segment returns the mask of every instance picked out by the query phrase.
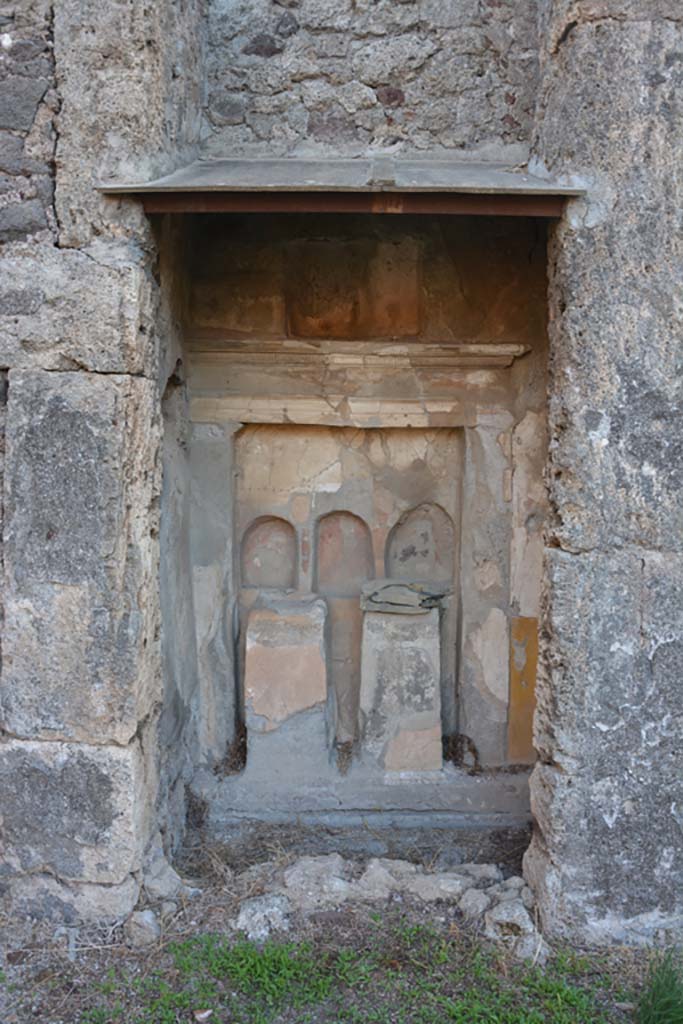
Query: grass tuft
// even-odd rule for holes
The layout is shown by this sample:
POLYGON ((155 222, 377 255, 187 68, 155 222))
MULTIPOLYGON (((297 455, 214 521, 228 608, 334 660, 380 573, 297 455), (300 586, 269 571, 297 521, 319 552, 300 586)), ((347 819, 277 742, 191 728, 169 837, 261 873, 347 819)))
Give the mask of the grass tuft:
POLYGON ((683 966, 679 954, 669 951, 657 957, 652 961, 637 1007, 636 1018, 637 1024, 683 1024, 683 966))

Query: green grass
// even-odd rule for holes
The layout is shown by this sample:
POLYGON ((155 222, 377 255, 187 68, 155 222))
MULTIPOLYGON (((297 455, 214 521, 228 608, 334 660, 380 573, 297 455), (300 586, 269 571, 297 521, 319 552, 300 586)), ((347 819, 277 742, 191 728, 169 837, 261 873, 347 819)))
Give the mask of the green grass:
POLYGON ((683 1024, 683 966, 679 955, 670 951, 653 959, 637 1006, 636 1017, 637 1024, 683 1024))
MULTIPOLYGON (((234 1024, 414 1024, 605 1024, 625 1017, 610 1015, 609 982, 591 962, 565 955, 545 969, 511 963, 496 952, 422 925, 373 921, 366 941, 337 948, 318 942, 269 942, 260 948, 251 943, 214 935, 198 936, 170 946, 167 964, 141 979, 123 974, 117 978, 110 976, 101 984, 100 996, 79 1019, 81 1024, 174 1024, 194 1020, 194 1011, 214 1010, 212 1020, 234 1024)), ((647 1017, 642 1024, 664 1021, 661 1017, 647 1017)))

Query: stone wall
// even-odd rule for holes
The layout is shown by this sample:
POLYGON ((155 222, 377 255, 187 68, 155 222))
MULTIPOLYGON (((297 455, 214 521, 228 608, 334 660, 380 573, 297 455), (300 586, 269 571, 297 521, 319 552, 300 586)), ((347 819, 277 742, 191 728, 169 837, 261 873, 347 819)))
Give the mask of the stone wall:
MULTIPOLYGON (((683 561, 680 338, 683 18, 676 0, 539 0, 539 38, 534 1, 216 0, 205 13, 200 0, 154 3, 25 0, 0 7, 0 364, 3 489, 3 671, 0 686, 0 775, 3 839, 0 889, 19 913, 118 918, 135 904, 146 857, 160 824, 168 851, 179 836, 185 783, 201 749, 217 757, 231 728, 206 712, 231 658, 218 628, 197 654, 200 674, 178 669, 193 659, 175 640, 200 600, 207 615, 219 587, 203 537, 187 534, 187 436, 177 268, 157 258, 178 251, 170 224, 151 227, 135 202, 101 198, 93 188, 99 178, 161 174, 198 152, 354 155, 382 147, 523 162, 532 139, 533 170, 569 176, 587 188, 587 199, 571 201, 550 243, 550 453, 547 472, 552 518, 545 548, 545 613, 536 743, 540 758, 531 785, 537 830, 525 865, 549 933, 596 942, 680 936, 683 929, 682 811, 680 696, 683 561), (159 595, 159 544, 199 566, 191 588, 167 571, 163 610, 159 595)), ((206 424, 198 431, 207 469, 219 449, 228 475, 226 432, 206 424)), ((533 446, 537 424, 528 420, 509 443, 533 446)), ((518 529, 529 511, 512 497, 518 529)), ((530 617, 520 582, 519 621, 530 617)))
POLYGON ((180 735, 166 736, 158 723, 163 701, 158 571, 161 426, 160 396, 177 362, 173 307, 158 285, 156 239, 136 203, 101 199, 94 185, 107 174, 164 171, 198 134, 202 26, 197 4, 63 3, 23 3, 1 18, 2 76, 0 234, 5 243, 0 259, 0 364, 7 389, 3 585, 5 613, 0 711, 4 857, 0 872, 0 886, 17 911, 60 916, 111 917, 127 912, 138 898, 145 852, 159 821, 166 823, 169 846, 177 835, 182 806, 175 781, 185 767, 163 747, 180 743, 190 711, 176 715, 180 735))
POLYGON ((214 0, 209 7, 206 107, 201 141, 205 154, 265 153, 272 155, 318 152, 332 155, 365 153, 370 149, 407 149, 432 153, 455 151, 482 158, 523 161, 527 154, 534 108, 537 66, 536 0, 502 3, 496 0, 251 0, 214 0))
POLYGON ((681 236, 683 135, 683 17, 678 3, 615 0, 546 3, 539 116, 534 147, 538 168, 582 180, 588 190, 586 201, 573 201, 552 236, 549 259, 551 372, 549 488, 552 516, 546 551, 546 617, 542 640, 545 666, 536 725, 540 761, 532 779, 532 803, 538 826, 526 863, 527 875, 538 893, 545 927, 550 933, 596 941, 643 941, 682 935, 683 927, 683 777, 680 756, 683 728, 680 712, 681 668, 683 664, 683 454, 680 425, 683 385, 681 366, 683 255, 681 236))

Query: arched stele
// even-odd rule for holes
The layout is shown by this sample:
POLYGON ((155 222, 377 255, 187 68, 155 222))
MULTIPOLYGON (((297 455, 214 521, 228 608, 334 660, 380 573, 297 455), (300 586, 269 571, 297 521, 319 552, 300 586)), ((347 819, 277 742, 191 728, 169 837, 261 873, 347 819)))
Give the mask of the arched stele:
POLYGON ((428 502, 415 507, 404 513, 390 531, 385 548, 385 570, 387 577, 395 579, 432 580, 450 580, 453 576, 453 568, 455 537, 453 522, 448 514, 437 504, 428 502))
POLYGON ((340 750, 357 739, 359 705, 362 616, 360 594, 363 583, 374 575, 374 561, 370 531, 363 519, 349 512, 339 511, 322 516, 316 527, 315 570, 315 590, 326 598, 329 618, 329 642, 328 655, 331 681, 336 706, 335 738, 340 750))
POLYGON ((241 582, 243 587, 252 588, 274 588, 284 590, 295 589, 297 584, 297 540, 294 528, 287 520, 273 516, 264 516, 253 521, 248 527, 243 535, 241 547, 241 582))
POLYGON ((374 575, 374 563, 370 531, 363 519, 349 512, 340 511, 327 514, 318 521, 316 535, 315 589, 318 593, 348 596, 359 594, 363 583, 374 575))

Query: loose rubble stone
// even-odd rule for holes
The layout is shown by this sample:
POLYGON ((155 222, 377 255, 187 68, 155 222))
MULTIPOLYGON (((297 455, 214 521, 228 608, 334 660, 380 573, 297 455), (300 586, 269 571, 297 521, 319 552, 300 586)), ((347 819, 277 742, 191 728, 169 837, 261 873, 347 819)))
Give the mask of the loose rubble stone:
POLYGON ((233 924, 236 929, 245 932, 250 941, 261 942, 266 940, 272 932, 283 932, 289 930, 289 917, 291 909, 290 901, 284 896, 279 894, 271 894, 246 900, 241 904, 238 916, 233 924))
POLYGON ((186 892, 187 890, 181 878, 165 857, 161 843, 159 836, 154 843, 146 861, 144 872, 144 888, 149 900, 170 900, 181 892, 186 892))
POLYGON ((284 881, 288 895, 303 909, 311 909, 319 907, 336 906, 351 898, 354 889, 348 880, 349 867, 342 857, 337 854, 331 854, 326 856, 301 858, 284 872, 284 881))
POLYGON ((357 884, 357 891, 363 898, 373 900, 386 900, 393 891, 397 890, 400 886, 396 879, 388 869, 378 860, 371 860, 357 884))
POLYGON ((440 900, 457 902, 469 885, 469 881, 464 876, 447 873, 440 873, 438 874, 431 874, 418 875, 406 884, 405 891, 426 902, 432 902, 440 900))
POLYGON ((476 889, 466 889, 459 901, 458 906, 462 913, 469 918, 473 918, 482 917, 484 913, 489 907, 491 903, 491 898, 486 892, 476 889))
POLYGON ((496 905, 485 914, 485 933, 488 938, 504 941, 516 939, 522 935, 532 934, 534 930, 534 925, 524 905, 518 900, 506 901, 496 905))
POLYGON ((523 888, 525 884, 524 879, 519 876, 510 876, 502 882, 501 886, 503 889, 510 890, 517 892, 523 888))
POLYGON ((466 863, 458 866, 458 871, 467 875, 477 881, 484 882, 492 881, 499 882, 502 880, 502 872, 498 866, 490 864, 476 864, 466 863))
POLYGON ((484 933, 486 937, 502 943, 509 948, 515 957, 543 964, 552 951, 536 928, 527 910, 521 900, 504 900, 486 912, 484 916, 484 933))
POLYGON ((161 928, 155 913, 150 909, 134 912, 124 924, 124 935, 128 944, 135 948, 143 948, 153 944, 158 941, 161 935, 161 928))

